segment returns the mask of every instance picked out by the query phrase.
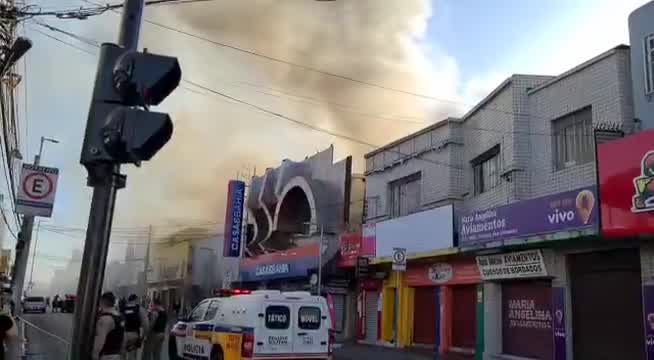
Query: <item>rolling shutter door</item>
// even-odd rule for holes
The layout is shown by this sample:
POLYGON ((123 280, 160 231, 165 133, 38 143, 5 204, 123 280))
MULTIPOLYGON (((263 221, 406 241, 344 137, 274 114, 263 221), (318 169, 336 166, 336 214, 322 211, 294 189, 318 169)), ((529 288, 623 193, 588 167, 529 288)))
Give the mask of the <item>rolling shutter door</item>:
POLYGON ((334 294, 332 295, 334 308, 335 320, 334 328, 336 332, 335 336, 337 341, 341 341, 344 336, 345 303, 345 295, 334 294))
POLYGON ((433 287, 415 287, 414 304, 414 327, 413 342, 416 344, 434 344, 436 339, 437 314, 436 309, 436 289, 433 287))
POLYGON ((377 341, 378 317, 378 310, 377 310, 379 298, 379 292, 375 291, 366 291, 365 313, 366 317, 366 323, 365 340, 368 341, 373 342, 377 341))

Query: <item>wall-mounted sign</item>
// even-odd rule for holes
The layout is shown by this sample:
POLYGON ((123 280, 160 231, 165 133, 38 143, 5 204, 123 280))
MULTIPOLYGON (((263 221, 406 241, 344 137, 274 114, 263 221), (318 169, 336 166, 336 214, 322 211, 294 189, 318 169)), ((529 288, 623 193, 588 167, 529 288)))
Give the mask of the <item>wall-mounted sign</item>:
POLYGON ((646 130, 623 138, 600 144, 597 149, 598 157, 599 190, 601 199, 602 235, 612 237, 621 237, 633 235, 654 234, 654 217, 652 212, 654 208, 654 130, 646 130))
POLYGON ((51 216, 55 198, 59 170, 56 168, 52 168, 27 164, 23 164, 20 176, 20 181, 16 197, 16 211, 21 214, 25 215, 49 217, 51 216))
POLYGON ((483 256, 478 256, 476 260, 482 280, 492 280, 518 278, 542 277, 547 276, 547 273, 542 254, 540 250, 529 250, 524 251, 483 256))
POLYGON ((466 214, 458 217, 459 237, 459 245, 464 246, 472 246, 514 238, 531 236, 596 227, 598 223, 598 207, 595 187, 588 187, 523 201, 507 205, 466 214))
POLYGON ((393 248, 392 265, 392 270, 395 271, 405 271, 406 269, 406 248, 393 248))
POLYGON ((228 188, 227 207, 225 215, 224 230, 224 246, 223 253, 224 257, 240 257, 241 240, 242 226, 243 208, 245 192, 245 182, 234 180, 230 180, 228 184, 228 188))
POLYGON ((290 250, 261 255, 254 257, 242 258, 240 261, 240 279, 245 282, 277 279, 301 277, 308 278, 311 272, 314 272, 318 265, 318 255, 319 243, 313 243, 309 245, 295 248, 290 250))
MULTIPOLYGON (((376 257, 389 257, 394 255, 394 248, 401 247, 406 249, 406 254, 412 255, 441 249, 452 248, 454 244, 454 222, 453 207, 450 205, 440 207, 415 213, 405 216, 376 223, 375 233, 375 243, 376 257)), ((371 229, 364 229, 364 238, 371 233, 371 229)))
POLYGON ((355 272, 356 274, 356 278, 367 278, 369 275, 369 259, 366 257, 358 257, 357 260, 356 268, 355 272))
POLYGON ((474 284, 480 282, 480 277, 477 265, 473 257, 467 257, 438 262, 420 262, 408 264, 405 280, 406 284, 411 287, 465 284, 474 284))

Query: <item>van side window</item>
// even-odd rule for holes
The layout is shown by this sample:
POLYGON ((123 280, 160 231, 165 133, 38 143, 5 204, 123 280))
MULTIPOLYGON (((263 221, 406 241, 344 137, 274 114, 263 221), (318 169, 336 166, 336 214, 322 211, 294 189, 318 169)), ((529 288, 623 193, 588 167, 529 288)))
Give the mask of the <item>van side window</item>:
POLYGON ((320 308, 316 307, 300 307, 298 313, 298 328, 305 330, 316 330, 320 328, 321 322, 321 312, 320 308))
POLYGON ((267 306, 265 314, 265 322, 266 328, 271 329, 288 329, 290 324, 290 309, 286 306, 267 306))
POLYGON ((204 317, 204 321, 208 321, 214 319, 219 309, 219 301, 215 300, 212 300, 209 305, 205 316, 204 317))

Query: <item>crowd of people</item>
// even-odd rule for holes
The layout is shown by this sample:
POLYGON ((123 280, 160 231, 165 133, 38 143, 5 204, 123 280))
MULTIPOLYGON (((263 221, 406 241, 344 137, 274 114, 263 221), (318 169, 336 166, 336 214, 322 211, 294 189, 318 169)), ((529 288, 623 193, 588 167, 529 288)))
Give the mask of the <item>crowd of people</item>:
POLYGON ((133 294, 126 299, 117 300, 113 293, 108 292, 101 295, 100 305, 92 354, 92 360, 118 360, 122 359, 133 360, 139 359, 139 351, 141 355, 141 360, 159 360, 165 338, 168 315, 160 300, 156 298, 152 301, 151 307, 147 309, 140 303, 137 295, 133 294))

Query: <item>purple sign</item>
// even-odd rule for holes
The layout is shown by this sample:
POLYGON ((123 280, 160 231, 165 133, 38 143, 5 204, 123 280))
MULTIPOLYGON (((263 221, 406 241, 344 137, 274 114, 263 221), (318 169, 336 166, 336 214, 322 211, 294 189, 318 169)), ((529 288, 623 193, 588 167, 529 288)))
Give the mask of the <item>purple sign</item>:
POLYGON ((459 244, 463 246, 483 244, 489 242, 569 230, 596 227, 598 223, 598 211, 596 191, 594 186, 523 201, 482 211, 462 215, 458 217, 459 235, 459 244))
POLYGON ((228 184, 228 188, 227 207, 225 215, 224 230, 224 242, 223 257, 240 257, 243 210, 245 191, 245 183, 237 180, 230 180, 228 184))
POLYGON ((552 325, 554 345, 554 360, 566 360, 566 339, 565 316, 565 288, 561 287, 552 287, 552 306, 553 320, 552 325))
POLYGON ((654 284, 644 284, 642 293, 643 299, 644 326, 645 330, 646 358, 648 360, 654 360, 654 284))

